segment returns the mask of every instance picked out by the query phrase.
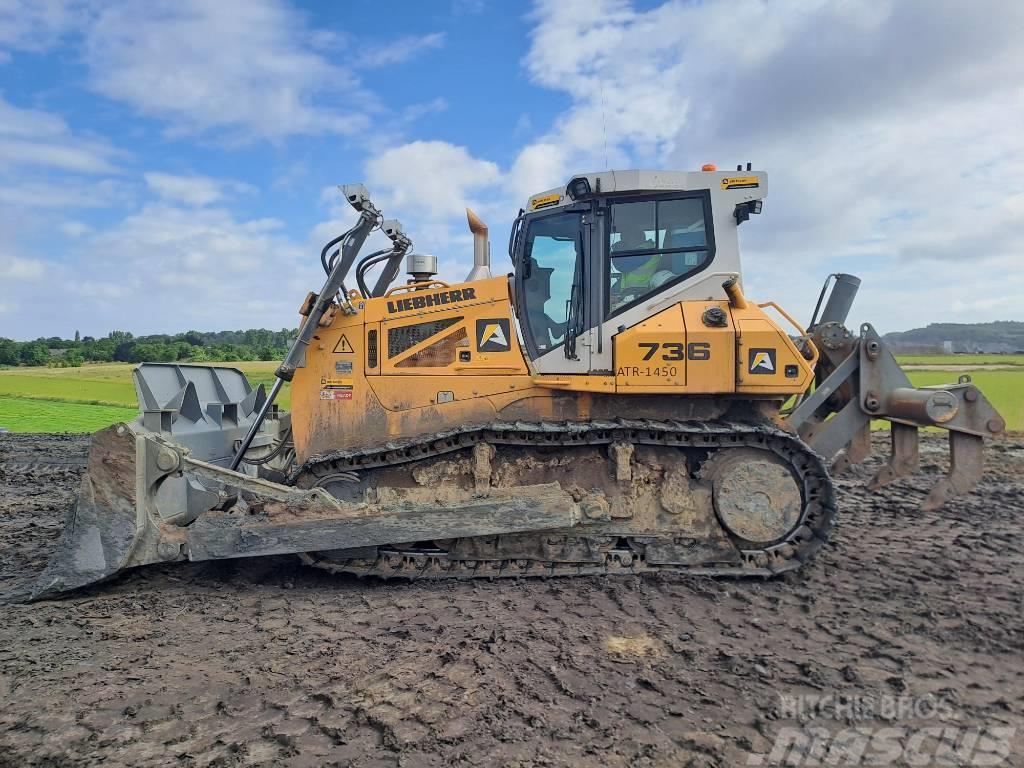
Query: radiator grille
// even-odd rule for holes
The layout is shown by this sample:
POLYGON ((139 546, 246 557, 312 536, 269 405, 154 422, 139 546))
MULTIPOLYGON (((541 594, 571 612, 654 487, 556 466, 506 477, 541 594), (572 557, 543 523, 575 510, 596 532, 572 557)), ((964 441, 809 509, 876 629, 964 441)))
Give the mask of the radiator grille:
POLYGON ((405 351, 461 321, 463 317, 455 317, 414 324, 388 329, 388 358, 391 359, 405 351))
POLYGON ((395 368, 428 368, 449 366, 456 361, 458 347, 468 347, 469 343, 465 327, 462 327, 437 340, 402 360, 396 364, 395 368))

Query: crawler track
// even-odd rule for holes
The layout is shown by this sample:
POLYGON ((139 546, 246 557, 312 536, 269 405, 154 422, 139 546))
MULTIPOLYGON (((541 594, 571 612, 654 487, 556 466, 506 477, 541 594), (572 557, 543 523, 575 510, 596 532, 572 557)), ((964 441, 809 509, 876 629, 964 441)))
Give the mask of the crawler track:
POLYGON ((484 560, 455 559, 445 547, 429 544, 378 547, 372 556, 344 557, 342 551, 303 554, 305 562, 332 572, 387 578, 422 579, 457 579, 581 575, 654 571, 675 571, 718 576, 769 576, 798 568, 816 554, 829 537, 835 521, 836 505, 833 485, 822 459, 794 436, 768 423, 619 420, 596 422, 492 422, 369 449, 337 452, 311 459, 294 471, 288 482, 308 485, 329 477, 357 477, 361 472, 420 461, 471 448, 482 441, 495 446, 567 447, 610 444, 619 440, 637 445, 666 446, 707 451, 709 457, 735 448, 755 448, 769 451, 785 461, 800 484, 803 506, 799 522, 786 536, 768 546, 751 548, 741 541, 734 541, 741 556, 738 563, 709 563, 698 565, 669 565, 647 562, 643 549, 624 537, 605 553, 603 562, 551 561, 513 557, 484 560))

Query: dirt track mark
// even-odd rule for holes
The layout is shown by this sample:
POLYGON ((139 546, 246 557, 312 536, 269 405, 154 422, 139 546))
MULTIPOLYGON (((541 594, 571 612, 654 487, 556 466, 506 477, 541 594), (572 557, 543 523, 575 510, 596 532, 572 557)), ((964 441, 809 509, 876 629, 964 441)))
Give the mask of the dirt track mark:
MULTIPOLYGON (((284 557, 148 568, 60 602, 5 606, 0 642, 0 765, 79 765, 588 765, 635 766, 744 765, 750 752, 768 752, 780 727, 779 695, 838 693, 849 696, 941 696, 954 703, 957 724, 1011 724, 1024 733, 1024 621, 1022 611, 1024 560, 1024 440, 995 444, 989 452, 989 473, 978 492, 928 516, 915 509, 946 460, 944 443, 928 438, 922 447, 927 473, 874 496, 860 486, 878 462, 840 480, 841 518, 834 541, 808 569, 774 581, 727 581, 671 576, 479 583, 383 583, 323 575, 284 557)), ((25 581, 43 566, 77 485, 77 470, 0 470, 0 590, 25 581)), ((74 458, 85 452, 79 438, 3 436, 0 451, 74 458)))

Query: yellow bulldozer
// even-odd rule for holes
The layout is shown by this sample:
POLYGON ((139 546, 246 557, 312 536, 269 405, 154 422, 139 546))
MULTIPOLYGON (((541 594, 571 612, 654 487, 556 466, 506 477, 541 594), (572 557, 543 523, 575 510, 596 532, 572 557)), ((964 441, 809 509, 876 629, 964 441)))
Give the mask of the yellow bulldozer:
POLYGON ((931 509, 970 489, 981 476, 983 438, 1001 433, 1005 423, 969 379, 941 387, 915 388, 870 324, 851 331, 844 324, 860 281, 847 273, 828 278, 806 330, 773 302, 756 303, 742 291, 738 227, 762 211, 768 176, 747 166, 731 171, 607 171, 575 176, 565 186, 532 196, 510 228, 511 275, 492 277, 487 226, 469 210, 475 265, 464 283, 437 280, 436 257, 414 253, 400 221, 384 219, 362 184, 341 187, 359 219, 320 253, 326 282, 301 303, 301 326, 269 393, 232 368, 147 363, 134 370, 140 416, 94 435, 81 490, 56 551, 33 592, 42 598, 108 578, 124 569, 159 562, 296 554, 310 564, 338 573, 419 579, 580 575, 672 570, 722 576, 771 575, 797 568, 820 550, 834 528, 837 505, 831 474, 869 455, 871 421, 890 421, 892 455, 871 483, 880 487, 917 469, 919 427, 948 429, 952 464, 923 503, 931 509), (358 258, 367 237, 380 228, 391 247, 358 258), (291 413, 274 404, 284 382, 291 382, 291 413), (395 284, 404 259, 411 278, 395 284))

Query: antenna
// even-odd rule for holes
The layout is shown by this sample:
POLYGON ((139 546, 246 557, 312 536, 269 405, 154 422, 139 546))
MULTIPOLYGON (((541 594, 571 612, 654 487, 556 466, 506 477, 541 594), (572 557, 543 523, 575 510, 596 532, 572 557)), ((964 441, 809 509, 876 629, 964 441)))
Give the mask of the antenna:
POLYGON ((602 120, 604 147, 604 152, 605 170, 609 170, 608 161, 607 132, 605 110, 605 104, 603 82, 603 78, 600 78, 600 88, 601 102, 602 120))

